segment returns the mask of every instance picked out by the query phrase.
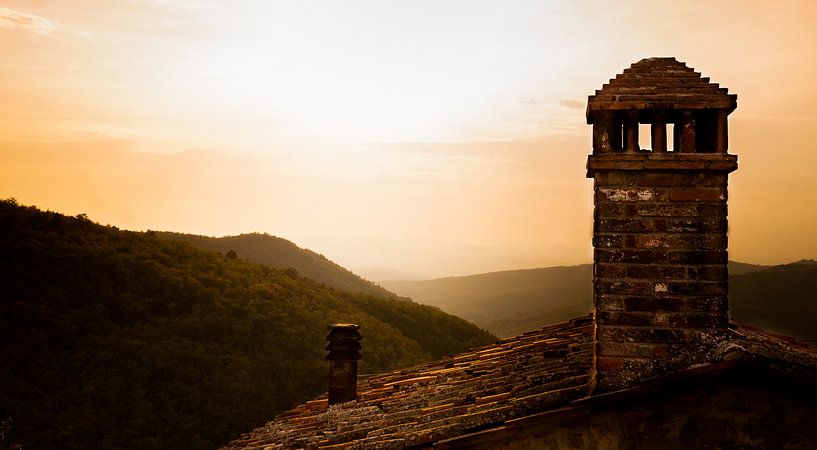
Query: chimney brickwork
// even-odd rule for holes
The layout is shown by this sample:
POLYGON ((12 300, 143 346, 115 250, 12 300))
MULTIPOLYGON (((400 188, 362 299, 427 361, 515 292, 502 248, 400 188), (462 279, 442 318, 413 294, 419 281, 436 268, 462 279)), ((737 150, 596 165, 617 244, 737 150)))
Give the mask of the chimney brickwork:
POLYGON ((727 175, 737 168, 737 156, 726 154, 726 115, 735 108, 737 99, 673 58, 652 58, 638 62, 589 98, 588 122, 594 125, 593 154, 588 157, 588 176, 594 180, 594 309, 596 328, 595 382, 597 391, 609 391, 672 370, 704 362, 728 328, 727 239, 727 175), (638 145, 638 123, 651 123, 652 150, 640 149, 638 145), (673 151, 668 151, 666 124, 674 124, 673 151))

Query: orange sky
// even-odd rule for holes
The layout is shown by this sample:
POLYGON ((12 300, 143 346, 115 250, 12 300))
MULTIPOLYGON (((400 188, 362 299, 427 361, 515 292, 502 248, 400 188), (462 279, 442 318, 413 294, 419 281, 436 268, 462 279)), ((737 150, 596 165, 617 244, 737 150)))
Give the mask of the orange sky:
MULTIPOLYGON (((583 176, 591 131, 583 119, 586 96, 631 63, 648 56, 675 56, 738 94, 738 109, 730 117, 730 151, 739 155, 740 169, 732 175, 730 187, 730 257, 743 261, 770 264, 817 257, 816 154, 813 135, 817 125, 817 2, 636 2, 325 1, 266 1, 82 0, 63 2, 42 0, 0 2, 0 196, 70 214, 85 213, 97 221, 131 229, 161 229, 220 235, 260 230, 305 243, 315 234, 343 238, 372 236, 452 242, 508 249, 556 264, 590 261, 592 183, 583 176)), ((396 261, 372 260, 316 248, 342 263, 419 270, 396 261)))

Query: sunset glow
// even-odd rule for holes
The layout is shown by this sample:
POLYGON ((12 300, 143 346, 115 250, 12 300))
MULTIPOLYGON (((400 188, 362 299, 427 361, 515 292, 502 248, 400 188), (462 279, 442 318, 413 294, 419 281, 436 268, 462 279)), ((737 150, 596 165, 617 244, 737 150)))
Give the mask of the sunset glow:
MULTIPOLYGON (((7 1, 0 9, 0 196, 67 214, 85 213, 95 221, 135 230, 158 229, 220 236, 255 231, 271 233, 311 247, 344 265, 417 270, 398 260, 374 259, 317 242, 375 236, 484 246, 487 253, 503 247, 524 256, 530 265, 589 262, 591 253, 592 187, 584 169, 591 133, 583 115, 588 95, 631 63, 650 56, 674 56, 738 95, 738 108, 730 117, 730 153, 738 154, 740 169, 730 177, 730 258, 751 263, 779 263, 817 256, 817 223, 814 130, 817 126, 817 3, 812 1, 762 2, 591 2, 355 1, 345 2, 172 0, 7 1)), ((495 271, 516 264, 497 261, 484 266, 495 271)), ((435 276, 467 270, 437 268, 435 276)))

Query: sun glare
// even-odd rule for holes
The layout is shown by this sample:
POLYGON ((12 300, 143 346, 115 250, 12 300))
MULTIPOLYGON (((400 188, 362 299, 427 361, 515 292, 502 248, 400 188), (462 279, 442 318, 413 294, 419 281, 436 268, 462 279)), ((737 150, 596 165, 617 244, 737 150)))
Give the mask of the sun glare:
POLYGON ((190 52, 170 70, 172 90, 184 93, 185 101, 193 103, 204 109, 230 111, 243 117, 269 120, 272 128, 286 128, 287 133, 317 134, 336 139, 359 140, 362 135, 372 140, 446 139, 446 126, 469 110, 469 93, 475 89, 464 79, 453 92, 444 92, 444 87, 451 82, 448 74, 424 72, 408 64, 385 71, 376 60, 367 60, 367 49, 346 51, 338 55, 326 51, 312 52, 308 44, 293 48, 279 45, 273 37, 266 36, 249 45, 235 45, 229 42, 211 42, 204 47, 190 52))
MULTIPOLYGON (((90 0, 86 9, 63 2, 9 2, 0 12, 0 190, 23 201, 137 229, 158 227, 215 234, 258 230, 290 235, 331 232, 340 235, 379 234, 453 241, 515 245, 557 236, 574 246, 588 245, 582 210, 572 205, 586 205, 583 163, 591 139, 584 117, 586 96, 629 63, 648 56, 676 56, 741 95, 741 104, 730 127, 731 141, 745 168, 735 180, 772 198, 801 198, 814 190, 814 177, 778 177, 813 165, 814 154, 808 148, 817 63, 814 2, 744 2, 739 9, 725 2, 707 6, 705 15, 694 1, 659 7, 645 0, 592 9, 578 2, 350 1, 345 2, 173 0, 106 3, 90 0), (315 219, 317 212, 338 218, 329 225, 315 219), (232 214, 212 216, 214 202, 232 214), (786 147, 786 159, 767 149, 786 147), (529 231, 516 232, 519 222, 529 231)), ((758 256, 781 253, 763 229, 812 229, 817 219, 792 199, 779 213, 762 215, 768 208, 749 207, 737 193, 730 206, 736 255, 758 256)), ((786 255, 800 254, 802 245, 790 239, 786 255)), ((649 131, 642 129, 643 146, 648 146, 649 131)))

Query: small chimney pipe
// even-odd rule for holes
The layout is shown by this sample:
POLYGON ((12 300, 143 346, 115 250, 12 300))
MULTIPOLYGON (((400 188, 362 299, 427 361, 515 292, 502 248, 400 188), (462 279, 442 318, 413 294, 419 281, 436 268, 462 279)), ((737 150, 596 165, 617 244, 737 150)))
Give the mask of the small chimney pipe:
POLYGON ((362 338, 358 331, 360 326, 356 324, 338 323, 328 326, 329 334, 326 339, 328 343, 326 347, 328 353, 326 357, 329 362, 329 388, 328 401, 329 405, 351 401, 356 399, 357 372, 357 361, 361 359, 359 351, 361 347, 359 342, 362 338))

